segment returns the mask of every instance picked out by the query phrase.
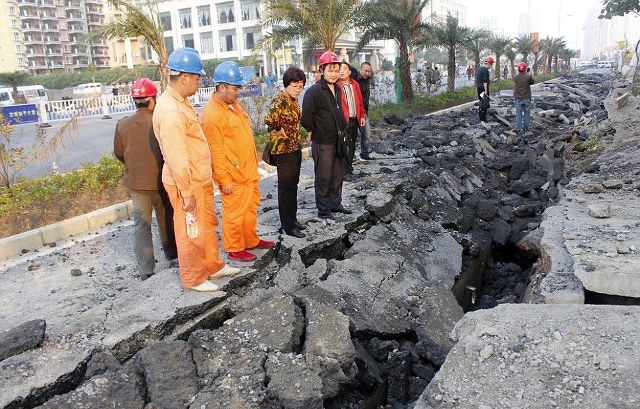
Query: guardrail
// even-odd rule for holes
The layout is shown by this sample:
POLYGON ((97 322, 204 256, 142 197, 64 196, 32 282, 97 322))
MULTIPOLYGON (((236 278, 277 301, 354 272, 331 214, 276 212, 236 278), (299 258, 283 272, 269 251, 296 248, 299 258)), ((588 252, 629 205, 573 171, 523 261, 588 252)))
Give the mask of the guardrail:
MULTIPOLYGON (((67 120, 73 117, 83 118, 101 116, 105 118, 110 118, 112 114, 132 112, 136 110, 133 98, 129 95, 103 95, 99 97, 50 101, 33 104, 25 104, 2 107, 5 117, 13 120, 12 124, 25 123, 38 123, 42 126, 49 126, 48 121, 67 120)), ((196 95, 188 98, 193 105, 202 105, 207 103, 214 91, 214 87, 198 88, 196 95)), ((261 95, 266 92, 265 85, 257 85, 251 84, 243 89, 241 97, 261 95)))

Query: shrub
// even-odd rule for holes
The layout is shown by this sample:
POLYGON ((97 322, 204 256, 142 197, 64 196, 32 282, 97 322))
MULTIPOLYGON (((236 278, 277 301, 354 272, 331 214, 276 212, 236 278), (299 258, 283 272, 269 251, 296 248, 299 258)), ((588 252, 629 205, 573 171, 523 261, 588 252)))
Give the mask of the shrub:
POLYGON ((105 155, 96 163, 85 164, 80 168, 64 174, 58 174, 36 179, 23 180, 13 186, 11 191, 7 188, 0 188, 0 215, 12 211, 26 210, 32 206, 41 206, 47 202, 61 200, 79 194, 87 192, 97 192, 117 186, 121 181, 124 171, 124 165, 111 155, 105 155))

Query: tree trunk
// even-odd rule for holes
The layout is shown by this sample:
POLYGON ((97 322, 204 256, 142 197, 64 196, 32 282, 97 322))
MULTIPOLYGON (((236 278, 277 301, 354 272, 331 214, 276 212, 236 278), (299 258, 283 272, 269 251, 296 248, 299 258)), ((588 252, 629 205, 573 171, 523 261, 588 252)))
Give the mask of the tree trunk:
POLYGON ((455 71, 456 67, 455 54, 455 46, 449 48, 448 53, 448 60, 447 71, 448 75, 447 84, 447 91, 450 92, 454 91, 455 87, 455 71))
POLYGON ((474 63, 475 61, 474 73, 479 69, 480 65, 480 53, 478 53, 474 55, 474 63))
POLYGON ((495 69, 496 77, 499 81, 501 78, 501 73, 500 68, 501 68, 500 64, 500 60, 501 54, 496 52, 495 69))
POLYGON ((169 80, 169 74, 168 70, 166 66, 166 61, 160 61, 159 66, 160 75, 161 79, 161 90, 159 91, 163 92, 166 88, 168 84, 169 80))
POLYGON ((636 43, 635 50, 636 64, 634 74, 633 73, 632 87, 635 87, 637 83, 638 79, 638 66, 640 62, 639 47, 640 49, 640 40, 636 43))
POLYGON ((559 57, 557 53, 555 56, 555 63, 556 61, 554 72, 556 75, 559 71, 559 57))
POLYGON ((405 41, 399 41, 400 63, 401 76, 402 90, 402 101, 412 101, 414 97, 411 81, 409 56, 408 47, 405 41))

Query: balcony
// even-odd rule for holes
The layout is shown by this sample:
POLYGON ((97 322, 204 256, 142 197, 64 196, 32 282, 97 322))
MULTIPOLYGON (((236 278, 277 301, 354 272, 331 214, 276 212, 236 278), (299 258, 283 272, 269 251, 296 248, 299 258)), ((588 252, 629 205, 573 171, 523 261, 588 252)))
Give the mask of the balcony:
POLYGON ((54 1, 52 0, 40 0, 39 5, 40 8, 43 9, 56 9, 57 7, 54 1))
POLYGON ((84 27, 81 25, 68 25, 68 32, 71 33, 85 33, 84 27))
POLYGON ((82 15, 80 14, 74 15, 76 14, 71 13, 67 13, 66 18, 68 22, 83 22, 84 20, 82 15))
POLYGON ((46 20, 51 21, 56 21, 59 19, 55 12, 50 13, 42 12, 40 18, 41 16, 41 20, 45 21, 46 20))
POLYGON ((37 1, 35 0, 17 0, 16 2, 18 6, 18 7, 37 6, 37 1))
POLYGON ((100 4, 100 0, 85 0, 85 4, 100 4))
POLYGON ((56 57, 63 57, 63 53, 61 49, 59 50, 48 50, 47 52, 47 56, 56 57))
POLYGON ((48 44, 61 44, 61 39, 57 37, 46 37, 44 41, 48 44))
POLYGON ((89 54, 85 51, 87 50, 79 49, 72 49, 70 53, 69 54, 74 57, 86 56, 89 54))
POLYGON ((58 33, 60 28, 56 25, 52 25, 44 24, 42 28, 42 31, 47 32, 58 33))
POLYGON ((70 9, 79 9, 81 6, 79 1, 71 0, 66 0, 64 4, 65 8, 70 9))
POLYGON ((23 43, 24 45, 41 44, 42 44, 43 41, 42 38, 38 37, 32 37, 28 36, 24 38, 23 43))
POLYGON ((47 56, 44 50, 26 50, 26 56, 30 58, 43 57, 47 56))
POLYGON ((87 7, 86 10, 87 15, 103 15, 103 11, 99 8, 95 7, 87 7))
POLYGON ((27 34, 28 33, 40 33, 41 31, 41 29, 39 25, 24 24, 22 29, 23 33, 27 34))
POLYGON ((94 64, 96 67, 103 68, 109 67, 110 65, 108 60, 104 60, 106 61, 95 61, 94 64))
POLYGON ((100 26, 104 24, 104 20, 103 22, 102 19, 89 19, 88 21, 88 25, 91 26, 100 26))
POLYGON ((108 48, 109 46, 106 42, 102 41, 104 42, 99 42, 93 43, 91 44, 92 48, 97 49, 101 49, 108 48))
POLYGON ((20 11, 19 16, 22 20, 28 20, 32 19, 39 20, 40 18, 38 11, 35 9, 29 8, 27 8, 20 11))

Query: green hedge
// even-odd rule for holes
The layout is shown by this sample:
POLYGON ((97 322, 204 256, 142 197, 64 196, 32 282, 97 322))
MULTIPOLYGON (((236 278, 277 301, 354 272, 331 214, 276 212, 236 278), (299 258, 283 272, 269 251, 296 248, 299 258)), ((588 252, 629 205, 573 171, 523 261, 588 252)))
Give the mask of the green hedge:
POLYGON ((48 176, 36 179, 24 179, 10 188, 0 188, 0 213, 26 209, 32 206, 40 206, 44 203, 87 192, 97 192, 117 186, 121 181, 124 171, 124 165, 111 155, 105 155, 96 163, 85 164, 80 168, 67 173, 48 176))
MULTIPOLYGON (((416 96, 412 102, 389 103, 370 109, 369 116, 371 120, 382 119, 387 113, 394 113, 399 116, 406 117, 413 114, 417 115, 421 115, 458 105, 468 102, 477 100, 477 92, 475 86, 470 86, 456 89, 451 92, 446 92, 428 97, 424 96, 416 96)), ((514 85, 514 80, 499 80, 491 83, 491 89, 494 93, 503 89, 513 89, 514 85)), ((554 78, 554 75, 540 75, 535 77, 536 84, 554 78)))

